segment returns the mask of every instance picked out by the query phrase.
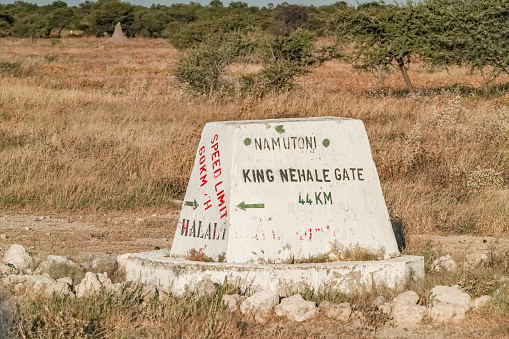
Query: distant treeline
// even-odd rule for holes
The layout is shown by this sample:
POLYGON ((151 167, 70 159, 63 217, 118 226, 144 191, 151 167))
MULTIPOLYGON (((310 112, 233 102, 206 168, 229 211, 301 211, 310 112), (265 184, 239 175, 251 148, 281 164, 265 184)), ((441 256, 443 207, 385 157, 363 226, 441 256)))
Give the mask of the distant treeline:
POLYGON ((52 36, 59 37, 65 30, 84 35, 102 36, 112 33, 117 22, 121 23, 125 34, 129 37, 146 37, 150 38, 169 37, 182 26, 194 23, 200 23, 195 30, 208 29, 212 21, 217 21, 223 25, 228 25, 230 29, 256 29, 269 30, 273 32, 282 32, 299 27, 303 27, 318 32, 323 26, 323 13, 333 13, 337 7, 348 6, 342 2, 330 6, 312 7, 284 4, 276 6, 270 5, 262 8, 250 6, 243 2, 232 2, 225 6, 220 0, 212 0, 209 5, 202 5, 198 3, 182 4, 174 4, 170 6, 154 5, 149 8, 115 0, 99 0, 96 2, 86 1, 77 6, 70 7, 64 1, 54 1, 51 5, 40 6, 22 1, 7 5, 0 5, 0 36, 30 37, 43 38, 52 36))
MULTIPOLYGON (((401 73, 410 92, 413 88, 407 70, 412 60, 419 59, 430 68, 460 65, 491 75, 490 80, 502 73, 509 74, 509 0, 425 0, 400 4, 376 2, 355 6, 342 2, 320 7, 291 5, 286 3, 276 6, 254 7, 242 2, 231 2, 226 6, 219 0, 214 0, 205 6, 197 3, 168 5, 154 5, 149 8, 115 0, 99 0, 95 2, 87 1, 72 8, 62 1, 55 1, 51 5, 41 6, 20 1, 7 5, 0 5, 0 36, 43 38, 48 37, 59 37, 63 34, 103 36, 112 34, 116 23, 120 22, 127 37, 168 38, 175 47, 181 49, 194 48, 198 54, 192 55, 184 77, 194 77, 199 68, 213 81, 207 91, 215 87, 214 83, 225 65, 260 51, 257 56, 271 65, 283 60, 299 65, 283 77, 290 79, 294 74, 303 74, 304 66, 331 58, 340 58, 363 70, 376 71, 397 68, 401 73), (315 37, 327 37, 328 45, 316 46, 315 37)), ((272 80, 271 76, 284 72, 282 67, 264 75, 272 80)), ((200 78, 200 87, 204 84, 200 78)))

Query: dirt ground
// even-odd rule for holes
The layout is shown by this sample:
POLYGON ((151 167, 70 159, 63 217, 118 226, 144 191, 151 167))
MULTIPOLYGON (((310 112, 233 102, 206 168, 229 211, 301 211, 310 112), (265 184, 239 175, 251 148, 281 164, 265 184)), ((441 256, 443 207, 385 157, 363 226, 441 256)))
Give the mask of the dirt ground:
MULTIPOLYGON (((84 214, 77 213, 61 215, 57 214, 47 214, 41 215, 6 213, 0 214, 0 255, 5 252, 11 244, 20 244, 35 256, 42 258, 50 254, 60 255, 79 260, 81 256, 89 255, 100 256, 115 256, 119 254, 146 251, 171 247, 180 211, 177 207, 163 212, 110 212, 106 214, 84 214)), ((490 237, 483 237, 463 235, 459 236, 413 235, 410 241, 410 247, 413 242, 431 242, 444 253, 450 254, 455 258, 464 258, 466 254, 479 253, 488 254, 493 251, 509 251, 509 239, 490 237)))
POLYGON ((171 210, 164 214, 154 212, 93 214, 78 214, 80 213, 62 215, 54 214, 40 215, 18 214, 0 214, 0 253, 3 254, 11 244, 19 244, 23 246, 33 255, 37 258, 44 259, 48 254, 60 255, 79 261, 87 256, 113 257, 119 254, 138 252, 171 247, 179 212, 178 210, 171 210))

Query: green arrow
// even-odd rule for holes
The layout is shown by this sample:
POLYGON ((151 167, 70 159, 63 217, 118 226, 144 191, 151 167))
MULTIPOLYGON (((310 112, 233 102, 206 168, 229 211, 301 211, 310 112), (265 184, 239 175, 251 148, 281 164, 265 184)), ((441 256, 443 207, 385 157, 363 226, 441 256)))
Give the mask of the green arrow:
POLYGON ((252 204, 246 204, 244 201, 240 203, 237 207, 244 211, 248 208, 264 208, 264 203, 252 204))
POLYGON ((189 206, 193 207, 194 211, 199 205, 196 200, 192 201, 185 201, 184 204, 185 206, 189 206))
POLYGON ((275 130, 279 133, 281 134, 285 132, 285 128, 284 130, 283 125, 279 125, 275 127, 275 130))

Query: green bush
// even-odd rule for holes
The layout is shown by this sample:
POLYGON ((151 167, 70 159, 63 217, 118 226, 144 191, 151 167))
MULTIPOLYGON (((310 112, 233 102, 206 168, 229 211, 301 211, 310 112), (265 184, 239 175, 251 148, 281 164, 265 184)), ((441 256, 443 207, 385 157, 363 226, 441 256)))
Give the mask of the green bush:
POLYGON ((281 92, 292 89, 294 86, 294 77, 300 75, 304 75, 308 73, 308 67, 284 59, 280 59, 268 64, 257 74, 244 76, 242 79, 241 90, 242 94, 247 96, 262 97, 271 92, 281 92))
POLYGON ((176 67, 175 74, 178 80, 188 85, 193 90, 201 94, 208 95, 219 91, 224 92, 231 91, 232 85, 230 81, 220 78, 226 67, 241 57, 249 53, 252 46, 245 36, 234 33, 212 37, 206 42, 200 44, 196 47, 186 56, 179 60, 176 67))
POLYGON ((294 86, 294 76, 307 74, 310 65, 315 61, 312 54, 314 38, 313 34, 303 29, 298 29, 284 36, 250 35, 239 33, 220 33, 208 36, 207 41, 199 44, 186 56, 179 61, 175 72, 177 79, 186 84, 194 91, 204 95, 210 95, 214 93, 231 94, 240 92, 241 95, 247 96, 262 97, 270 92, 279 92, 290 89, 294 86), (243 76, 225 76, 227 66, 246 57, 264 62, 265 67, 257 73, 243 76))

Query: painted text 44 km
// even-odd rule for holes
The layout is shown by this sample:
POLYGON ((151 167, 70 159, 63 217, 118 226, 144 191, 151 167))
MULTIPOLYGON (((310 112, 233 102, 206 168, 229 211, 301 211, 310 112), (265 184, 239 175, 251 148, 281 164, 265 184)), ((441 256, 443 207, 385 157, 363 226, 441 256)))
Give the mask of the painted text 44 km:
POLYGON ((314 193, 309 193, 303 194, 299 193, 299 197, 298 202, 303 205, 307 204, 311 205, 314 204, 319 205, 323 205, 332 204, 333 200, 332 199, 332 193, 330 192, 312 192, 314 193))

